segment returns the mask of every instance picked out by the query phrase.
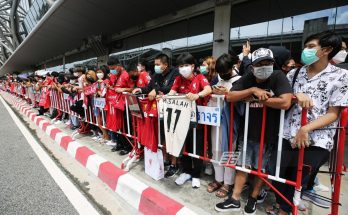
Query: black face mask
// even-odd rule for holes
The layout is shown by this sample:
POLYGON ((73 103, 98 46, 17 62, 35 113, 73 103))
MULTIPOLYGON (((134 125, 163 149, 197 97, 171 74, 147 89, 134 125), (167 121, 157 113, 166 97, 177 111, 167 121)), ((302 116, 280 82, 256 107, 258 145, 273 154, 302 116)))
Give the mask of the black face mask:
POLYGON ((135 81, 138 79, 138 76, 131 76, 131 78, 134 82, 135 81))
POLYGON ((58 78, 57 82, 60 84, 63 84, 64 80, 63 78, 58 78))
POLYGON ((92 77, 88 77, 87 79, 90 83, 94 83, 95 81, 92 77))
POLYGON ((233 77, 231 73, 227 73, 225 74, 219 74, 220 78, 226 81, 229 80, 233 77))

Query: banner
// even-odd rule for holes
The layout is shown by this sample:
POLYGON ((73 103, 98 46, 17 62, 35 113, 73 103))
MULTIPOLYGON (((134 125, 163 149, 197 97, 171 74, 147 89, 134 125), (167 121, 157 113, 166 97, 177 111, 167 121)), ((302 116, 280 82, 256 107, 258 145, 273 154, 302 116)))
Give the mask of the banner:
POLYGON ((221 109, 218 107, 199 106, 197 106, 197 111, 198 109, 197 116, 197 120, 199 124, 203 124, 215 126, 220 126, 221 113, 221 109))
POLYGON ((98 108, 102 108, 102 110, 105 106, 106 102, 105 98, 94 98, 93 102, 94 100, 94 102, 93 106, 98 108))

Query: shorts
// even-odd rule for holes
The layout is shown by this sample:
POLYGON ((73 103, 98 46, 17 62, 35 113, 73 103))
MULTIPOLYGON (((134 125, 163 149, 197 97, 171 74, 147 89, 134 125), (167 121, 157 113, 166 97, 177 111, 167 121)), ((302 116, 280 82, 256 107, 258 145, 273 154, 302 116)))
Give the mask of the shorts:
MULTIPOLYGON (((246 154, 245 161, 245 165, 247 168, 254 169, 258 169, 258 165, 259 153, 260 146, 259 142, 253 141, 248 141, 247 144, 246 154)), ((271 154, 271 150, 267 149, 270 147, 264 147, 262 159, 262 170, 264 173, 269 162, 271 154)), ((237 164, 238 166, 242 166, 243 152, 243 148, 244 144, 241 144, 241 148, 240 149, 241 153, 238 160, 237 164)))

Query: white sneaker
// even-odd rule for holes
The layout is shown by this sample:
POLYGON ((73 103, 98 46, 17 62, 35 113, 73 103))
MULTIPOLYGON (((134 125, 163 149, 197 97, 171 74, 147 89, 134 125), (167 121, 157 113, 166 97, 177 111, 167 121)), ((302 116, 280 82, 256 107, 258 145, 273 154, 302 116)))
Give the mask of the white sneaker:
POLYGON ((116 143, 111 141, 112 140, 110 140, 105 143, 105 144, 109 146, 116 146, 116 143))
POLYGON ((192 178, 192 188, 199 188, 200 186, 200 179, 198 178, 192 178))
POLYGON ((105 144, 107 141, 102 138, 99 138, 98 141, 100 144, 105 144))
POLYGON ((182 173, 181 173, 179 177, 175 180, 175 183, 178 185, 183 185, 183 184, 191 179, 191 175, 190 174, 182 173))
POLYGON ((312 188, 317 192, 321 192, 319 191, 324 192, 329 192, 330 189, 328 189, 330 188, 320 183, 316 185, 312 188))
POLYGON ((94 141, 99 141, 97 140, 101 137, 97 136, 95 136, 91 139, 94 141))
POLYGON ((58 125, 62 123, 62 121, 58 120, 53 124, 58 125))

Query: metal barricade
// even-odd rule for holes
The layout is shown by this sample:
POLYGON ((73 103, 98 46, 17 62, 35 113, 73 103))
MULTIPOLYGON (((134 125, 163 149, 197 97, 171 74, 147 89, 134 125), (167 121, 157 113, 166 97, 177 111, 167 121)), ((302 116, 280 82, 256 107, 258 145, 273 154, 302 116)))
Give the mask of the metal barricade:
MULTIPOLYGON (((207 124, 204 124, 204 151, 203 155, 196 154, 196 128, 193 129, 193 153, 187 152, 184 145, 182 154, 198 159, 204 160, 250 174, 257 176, 263 181, 288 204, 292 207, 292 214, 297 214, 297 210, 301 200, 302 176, 302 170, 306 165, 303 164, 304 152, 303 148, 299 150, 296 181, 295 179, 294 181, 279 177, 282 150, 285 110, 280 110, 280 117, 278 139, 278 145, 276 163, 275 175, 272 175, 262 172, 263 150, 265 143, 264 139, 266 127, 267 107, 263 105, 262 114, 262 120, 258 166, 257 170, 254 170, 246 168, 246 155, 249 120, 249 113, 250 103, 246 101, 244 128, 243 148, 241 153, 242 159, 242 166, 237 166, 235 161, 239 158, 239 153, 231 150, 233 147, 234 106, 232 103, 230 107, 230 122, 229 145, 229 152, 223 154, 222 159, 218 160, 214 160, 206 155, 208 150, 207 145, 207 124), (268 180, 280 182, 295 187, 295 192, 293 202, 291 202, 271 184, 268 180)), ((334 172, 334 176, 332 184, 333 188, 332 197, 332 205, 331 210, 333 215, 337 215, 339 203, 341 178, 342 174, 344 146, 345 140, 346 129, 348 113, 348 108, 344 108, 341 115, 338 139, 337 159, 334 172)), ((307 110, 303 108, 301 119, 301 126, 307 124, 307 110)), ((219 132, 216 132, 215 143, 216 151, 218 147, 219 132)), ((211 95, 217 99, 224 99, 225 96, 211 95)), ((218 104, 217 108, 221 108, 220 102, 218 104)), ((175 96, 170 97, 171 98, 180 98, 175 96)), ((161 138, 159 136, 159 144, 161 138)))

